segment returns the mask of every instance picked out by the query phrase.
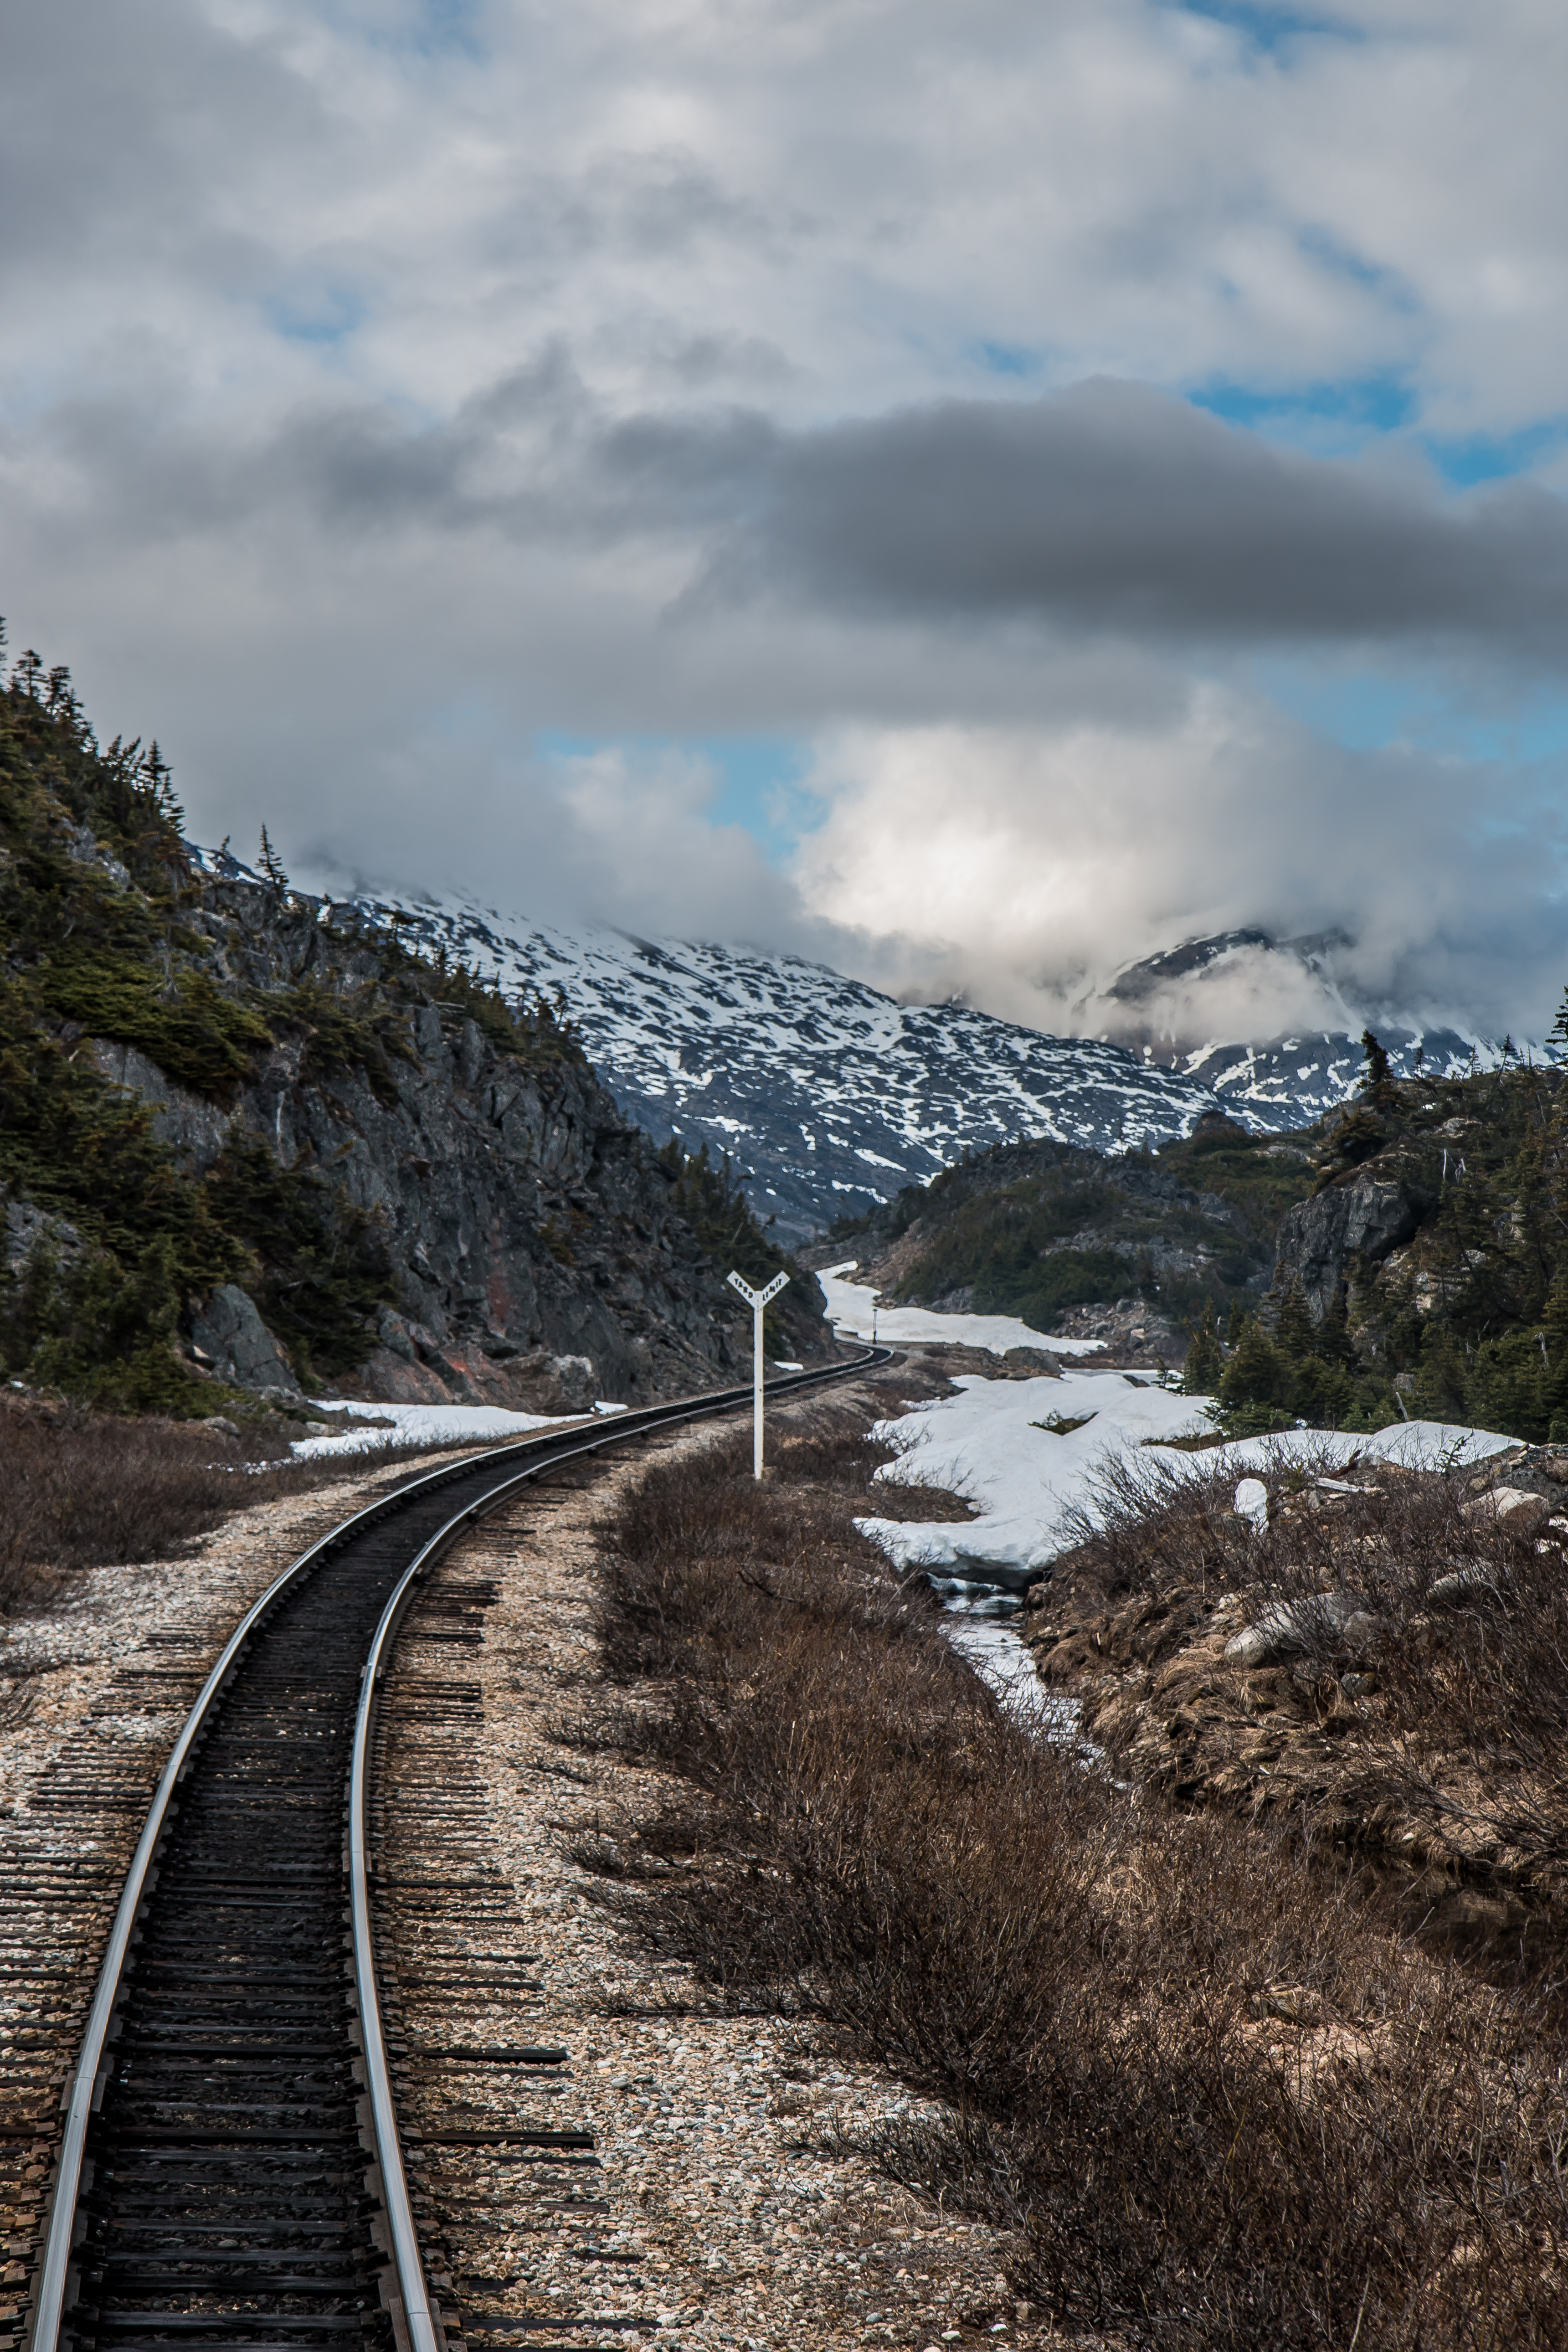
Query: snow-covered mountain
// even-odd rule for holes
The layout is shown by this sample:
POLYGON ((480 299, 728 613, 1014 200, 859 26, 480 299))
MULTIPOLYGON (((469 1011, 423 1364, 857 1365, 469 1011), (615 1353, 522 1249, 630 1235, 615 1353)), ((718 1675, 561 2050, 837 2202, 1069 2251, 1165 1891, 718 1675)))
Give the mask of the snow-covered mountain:
POLYGON ((1341 972, 1352 942, 1337 931, 1283 940, 1255 928, 1193 940, 1125 968, 1098 1003, 1094 1020, 1145 1060, 1210 1085, 1250 1126, 1278 1129, 1304 1125, 1346 1100, 1358 1086, 1363 1072, 1363 1031, 1371 1026, 1387 1051, 1395 1075, 1452 1076, 1499 1065, 1503 1041, 1423 1021, 1408 1010, 1360 998, 1341 972), (1256 1041, 1270 1008, 1306 1015, 1300 1024, 1256 1041), (1237 1014, 1249 1015, 1255 1040, 1237 1039, 1237 1014))
POLYGON ((776 1215, 781 1234, 800 1240, 840 1214, 858 1213, 963 1156, 1002 1141, 1037 1136, 1112 1150, 1184 1132, 1219 1099, 1203 1080, 1152 1065, 1109 1042, 1055 1038, 960 1005, 907 1006, 823 966, 797 958, 712 945, 638 940, 606 929, 522 925, 455 898, 403 900, 363 895, 352 902, 368 920, 392 923, 432 954, 443 946, 504 988, 562 992, 590 1057, 627 1116, 661 1141, 678 1132, 686 1147, 728 1150, 760 1213, 776 1215))
MULTIPOLYGON (((455 897, 358 895, 338 902, 435 953, 444 949, 510 992, 561 992, 590 1057, 627 1116, 655 1138, 728 1152, 760 1213, 776 1216, 781 1235, 799 1241, 840 1215, 858 1213, 974 1150, 1033 1137, 1113 1151, 1187 1131, 1205 1110, 1224 1109, 1251 1128, 1279 1131, 1307 1124, 1352 1094, 1362 1076, 1364 1015, 1330 990, 1328 940, 1279 942, 1256 930, 1191 942, 1124 971, 1099 1003, 1121 1039, 1053 1036, 958 1003, 909 1005, 807 960, 712 944, 643 940, 603 927, 529 924, 455 897), (1233 982, 1271 967, 1309 973, 1336 1026, 1260 1044, 1184 1043, 1170 1018, 1244 1003, 1233 982)), ((1496 1062, 1499 1047, 1453 1031, 1380 1028, 1396 1068, 1454 1071, 1496 1062)), ((223 871, 249 873, 225 855, 223 871)))

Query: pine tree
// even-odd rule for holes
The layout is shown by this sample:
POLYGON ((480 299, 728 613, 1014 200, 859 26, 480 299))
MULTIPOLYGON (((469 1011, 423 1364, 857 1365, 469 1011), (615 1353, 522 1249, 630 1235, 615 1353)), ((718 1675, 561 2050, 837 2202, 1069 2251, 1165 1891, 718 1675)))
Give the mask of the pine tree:
POLYGON ((1353 1348, 1350 1334, 1347 1293, 1342 1284, 1338 1287, 1317 1328, 1316 1342, 1318 1355, 1329 1365, 1349 1366, 1353 1359, 1353 1348))
POLYGON ((1553 1283, 1546 1303, 1542 1332, 1545 1360, 1541 1375, 1541 1416, 1551 1442, 1568 1440, 1568 1275, 1560 1272, 1553 1283))
POLYGON ((1366 1064, 1362 1090, 1363 1097, 1375 1110, 1385 1111, 1396 1107, 1398 1097, 1387 1053, 1369 1027, 1363 1031, 1361 1039, 1366 1064))
POLYGON ((1298 1367, 1318 1355, 1317 1333, 1299 1277, 1293 1277, 1276 1312, 1274 1327, 1275 1346, 1290 1366, 1298 1367))
POLYGON ((1213 1302, 1205 1306, 1202 1319, 1193 1333, 1190 1346, 1183 1370, 1183 1393, 1214 1395, 1224 1370, 1225 1359, 1215 1326, 1213 1302))
POLYGON ((277 890, 286 890, 288 887, 288 877, 271 845, 265 824, 261 831, 259 857, 258 862, 265 879, 277 890))
POLYGON ((1262 1323, 1254 1316, 1243 1323, 1233 1352, 1226 1367, 1217 1391, 1222 1403, 1226 1406, 1260 1405, 1284 1407, 1288 1402, 1292 1383, 1290 1368, 1262 1323))
POLYGON ((1563 999, 1553 1023, 1548 1034, 1547 1044, 1562 1055, 1568 1055, 1568 987, 1564 987, 1563 999))

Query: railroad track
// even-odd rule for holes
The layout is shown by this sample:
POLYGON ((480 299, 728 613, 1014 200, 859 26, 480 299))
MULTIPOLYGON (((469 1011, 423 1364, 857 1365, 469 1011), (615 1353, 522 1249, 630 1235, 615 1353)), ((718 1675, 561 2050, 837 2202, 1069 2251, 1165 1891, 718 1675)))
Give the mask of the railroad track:
MULTIPOLYGON (((377 1700, 405 1614, 449 1546, 542 1475, 752 1401, 748 1385, 511 1444, 414 1479, 333 1529, 280 1576, 241 1621, 185 1719, 156 1790, 121 1897, 75 2066, 66 2083, 64 2127, 30 2296, 26 2352, 455 2352, 420 2241, 394 2092, 401 2059, 389 2050, 372 1895, 376 1762, 385 1748, 377 1700)), ((593 2323, 561 2316, 506 2326, 520 2352, 610 2352, 593 2323)), ((769 1395, 783 1398, 890 1360, 876 1348, 845 1364, 769 1382, 769 1395)), ((569 2131, 557 2149, 548 2130, 533 2136, 549 2160, 571 2167, 591 2143, 569 2131)), ((565 2053, 531 2048, 501 2054, 547 2079, 565 2053)), ((438 1910, 442 1874, 432 1859, 423 1899, 438 1910)), ((419 1886, 376 1888, 383 1899, 421 1900, 419 1886)), ((469 1906, 485 1892, 467 1874, 460 1883, 469 1906)))

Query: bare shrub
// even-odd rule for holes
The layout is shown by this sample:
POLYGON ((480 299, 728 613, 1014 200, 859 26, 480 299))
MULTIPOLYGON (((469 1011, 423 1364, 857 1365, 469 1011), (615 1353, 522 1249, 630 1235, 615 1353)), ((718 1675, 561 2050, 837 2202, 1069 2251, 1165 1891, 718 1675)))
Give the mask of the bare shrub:
MULTIPOLYGON (((1531 1903, 1568 1906, 1568 1557, 1559 1535, 1474 1511, 1465 1480, 1385 1465, 1339 1476, 1348 1494, 1315 1486, 1316 1468, 1291 1459, 1268 1474, 1271 1515, 1264 1529, 1237 1519, 1232 1507, 1237 1473, 1109 1464, 1075 1530, 1081 1539, 1061 1573, 1095 1580, 1110 1604, 1120 1596, 1159 1619, 1163 1641, 1139 1643, 1127 1609, 1109 1649, 1156 1672, 1202 1624, 1184 1604, 1224 1591, 1237 1597, 1244 1623, 1290 1625, 1290 1651, 1268 1696, 1278 1722, 1332 1735, 1336 1759, 1315 1769, 1313 1811, 1337 1829, 1484 1885, 1503 1882, 1531 1903)), ((1124 1754, 1138 1716, 1122 1706, 1103 1734, 1124 1754)), ((1214 1665, 1205 1660, 1194 1675, 1213 1687, 1214 1665)))
MULTIPOLYGON (((235 1510, 338 1480, 353 1467, 344 1454, 294 1461, 282 1434, 236 1439, 208 1426, 148 1418, 122 1418, 0 1393, 0 1615, 47 1606, 62 1592, 61 1571, 164 1558, 235 1510)), ((423 1448, 376 1446, 366 1451, 366 1463, 375 1466, 414 1457, 423 1448)))
MULTIPOLYGON (((889 2174, 1013 2228, 1015 2284, 1068 2322, 1115 2326, 1131 2340, 1196 2348, 1555 2346, 1568 2329, 1567 2119, 1560 2032, 1548 2007, 1483 1988, 1388 1933, 1283 1835, 1221 1815, 1185 1816, 1122 1791, 1004 1716, 914 1601, 876 1570, 848 1527, 855 1499, 830 1489, 748 1481, 743 1441, 724 1441, 650 1471, 607 1528, 603 1638, 629 1699, 616 1734, 626 1750, 671 1774, 664 1811, 582 1858, 604 1874, 603 1897, 653 1949, 683 1962, 731 2007, 799 2016, 891 2068, 948 2118, 883 2128, 866 2144, 889 2174)), ((1187 1515, 1172 1494, 1161 1541, 1185 1570, 1234 1546, 1213 1491, 1187 1515)))

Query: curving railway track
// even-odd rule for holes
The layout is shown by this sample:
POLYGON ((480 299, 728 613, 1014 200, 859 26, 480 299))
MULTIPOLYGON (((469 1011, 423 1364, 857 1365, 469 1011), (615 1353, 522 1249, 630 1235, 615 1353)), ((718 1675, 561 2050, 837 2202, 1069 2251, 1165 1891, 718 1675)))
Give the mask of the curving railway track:
MULTIPOLYGON (((420 2239, 397 2115, 398 2037, 388 2030, 372 1897, 440 1910, 455 1890, 470 1911, 479 1892, 470 1874, 447 1889, 438 1858, 403 1887, 375 1883, 376 1763, 385 1751, 377 1700, 405 1612, 450 1545, 541 1477, 670 1427, 749 1404, 749 1385, 508 1445, 414 1479, 343 1523, 291 1565, 243 1618, 184 1723, 158 1787, 124 1885, 74 2070, 65 2084, 63 2133, 29 2301, 27 2352, 454 2352, 420 2239)), ((602 2327, 564 2315, 507 2326, 521 2352, 609 2352, 602 2327)), ((876 1348, 844 1364, 770 1382, 770 1395, 793 1394, 890 1360, 876 1348)), ((551 2084, 564 2052, 521 2047, 489 2054, 551 2084)), ((550 2161, 568 2167, 589 2143, 572 2131, 534 2135, 550 2161)))

